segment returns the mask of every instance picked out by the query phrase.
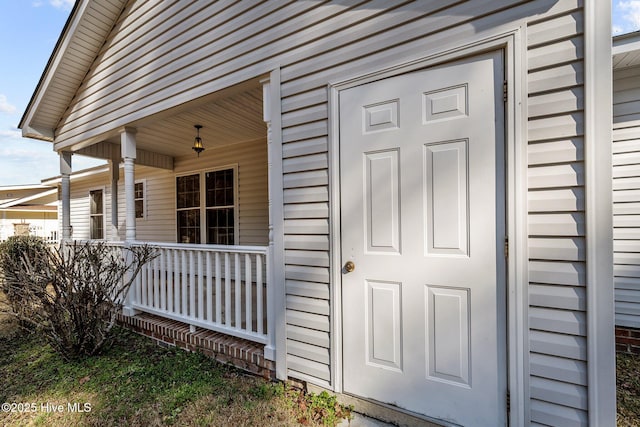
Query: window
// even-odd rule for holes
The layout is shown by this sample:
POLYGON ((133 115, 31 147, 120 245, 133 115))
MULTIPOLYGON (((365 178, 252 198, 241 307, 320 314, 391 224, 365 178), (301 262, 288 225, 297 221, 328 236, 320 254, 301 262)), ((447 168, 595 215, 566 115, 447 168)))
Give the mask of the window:
POLYGON ((234 222, 234 174, 232 169, 205 173, 206 187, 206 219, 207 243, 222 244, 229 245, 234 244, 234 222))
POLYGON ((178 243, 200 243, 200 174, 186 176, 178 177, 176 182, 177 190, 177 213, 178 243))
POLYGON ((145 203, 145 181, 135 182, 134 192, 135 196, 135 219, 142 218, 146 218, 145 203))
POLYGON ((90 200, 90 239, 104 239, 104 213, 103 194, 103 190, 94 190, 89 192, 90 200))
POLYGON ((226 169, 178 177, 176 182, 177 194, 177 211, 178 243, 196 243, 205 242, 211 244, 218 244, 231 245, 235 243, 237 233, 235 229, 236 223, 235 168, 226 169), (202 191, 205 196, 200 197, 202 191), (201 227, 202 221, 205 227, 201 227))

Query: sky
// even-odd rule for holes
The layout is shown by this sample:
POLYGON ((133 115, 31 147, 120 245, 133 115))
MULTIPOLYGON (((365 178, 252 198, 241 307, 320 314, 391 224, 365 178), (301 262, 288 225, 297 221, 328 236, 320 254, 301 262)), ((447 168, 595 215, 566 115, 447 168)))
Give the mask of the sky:
MULTIPOLYGON (((59 158, 53 151, 51 143, 21 137, 21 132, 17 127, 39 80, 72 8, 74 0, 0 0, 0 186, 31 184, 38 184, 43 179, 59 175, 59 158)), ((617 35, 640 30, 640 0, 612 0, 612 34, 617 35)), ((76 155, 73 159, 73 170, 78 170, 104 163, 98 160, 76 155)))
MULTIPOLYGON (((21 137, 21 132, 17 127, 41 76, 72 8, 74 0, 0 0, 0 186, 31 184, 39 184, 41 180, 59 175, 59 156, 54 152, 52 143, 21 137)), ((97 165, 105 162, 82 156, 73 156, 73 169, 78 170, 97 165)))

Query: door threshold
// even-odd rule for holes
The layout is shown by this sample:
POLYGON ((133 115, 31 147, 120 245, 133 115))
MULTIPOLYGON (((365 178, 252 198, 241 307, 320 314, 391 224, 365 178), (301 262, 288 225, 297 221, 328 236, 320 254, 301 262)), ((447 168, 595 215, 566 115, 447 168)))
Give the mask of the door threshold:
POLYGON ((307 391, 313 393, 320 393, 323 391, 336 395, 338 402, 343 405, 352 406, 354 411, 382 421, 391 424, 404 427, 460 427, 459 425, 445 421, 436 419, 412 412, 395 406, 345 393, 337 393, 319 386, 307 382, 306 387, 307 391))

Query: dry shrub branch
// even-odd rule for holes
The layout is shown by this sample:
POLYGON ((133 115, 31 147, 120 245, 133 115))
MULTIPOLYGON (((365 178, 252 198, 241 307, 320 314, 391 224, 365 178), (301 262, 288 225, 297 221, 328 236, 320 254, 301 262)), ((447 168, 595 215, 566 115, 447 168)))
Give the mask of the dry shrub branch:
POLYGON ((95 354, 110 343, 110 332, 115 323, 117 314, 121 311, 130 287, 143 265, 158 255, 148 246, 138 246, 125 249, 109 246, 102 242, 73 242, 54 249, 47 247, 42 241, 31 240, 27 242, 15 239, 2 244, 0 248, 0 284, 9 301, 10 311, 26 328, 43 332, 52 347, 66 359, 95 354))

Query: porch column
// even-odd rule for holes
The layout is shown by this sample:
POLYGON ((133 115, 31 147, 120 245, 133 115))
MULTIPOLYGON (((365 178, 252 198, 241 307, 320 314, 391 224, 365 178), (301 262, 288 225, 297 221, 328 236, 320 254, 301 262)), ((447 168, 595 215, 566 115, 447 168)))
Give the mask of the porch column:
POLYGON ((111 184, 111 230, 112 240, 118 240, 118 192, 119 170, 119 166, 120 160, 119 155, 117 158, 115 157, 110 160, 111 184))
POLYGON ((267 126, 268 162, 268 202, 269 220, 268 231, 269 247, 268 251, 269 259, 267 266, 267 315, 269 340, 264 350, 265 358, 276 362, 276 377, 283 380, 287 378, 286 355, 286 325, 284 316, 285 312, 284 269, 283 191, 282 182, 282 153, 280 103, 280 77, 279 70, 274 70, 269 78, 261 81, 263 88, 263 119, 267 126))
POLYGON ((72 170, 72 153, 67 151, 59 152, 60 164, 61 183, 62 221, 62 241, 66 241, 71 239, 72 232, 70 220, 70 177, 72 170))
MULTIPOLYGON (((136 238, 135 203, 135 167, 134 162, 136 158, 136 141, 135 137, 136 129, 126 127, 120 130, 121 138, 121 156, 124 164, 125 204, 126 208, 125 221, 125 248, 124 255, 128 264, 132 259, 132 253, 128 250, 129 246, 136 238)), ((123 303, 123 315, 128 316, 133 316, 138 312, 132 307, 137 298, 136 298, 134 286, 132 286, 127 294, 123 303)), ((130 280, 131 272, 127 272, 124 281, 130 280)), ((117 172, 112 171, 112 180, 117 172)), ((112 160, 112 167, 116 163, 112 160)))
POLYGON ((125 241, 132 241, 136 239, 135 203, 135 169, 134 162, 136 158, 136 141, 135 136, 136 130, 133 128, 123 128, 121 131, 121 155, 123 160, 124 166, 125 194, 125 203, 126 207, 125 226, 126 230, 125 237, 125 241))

